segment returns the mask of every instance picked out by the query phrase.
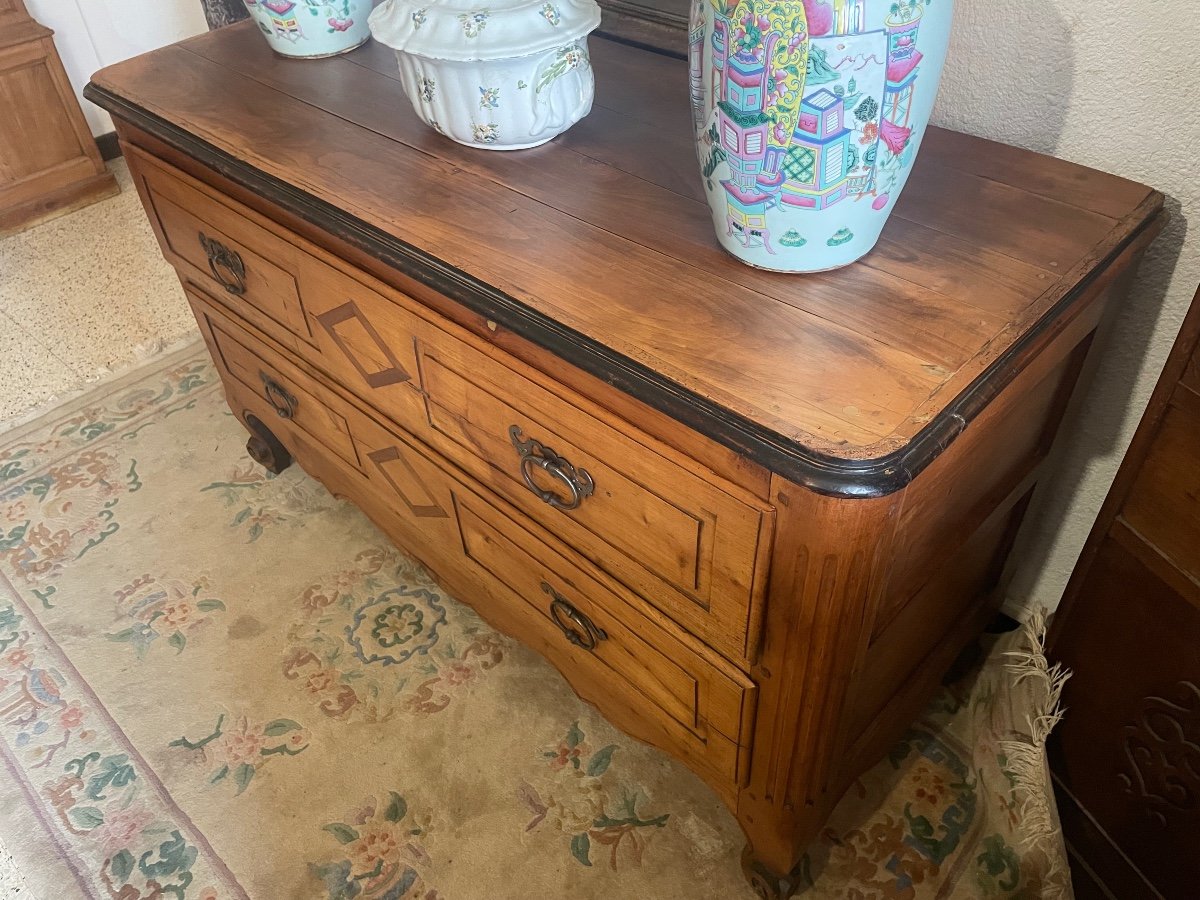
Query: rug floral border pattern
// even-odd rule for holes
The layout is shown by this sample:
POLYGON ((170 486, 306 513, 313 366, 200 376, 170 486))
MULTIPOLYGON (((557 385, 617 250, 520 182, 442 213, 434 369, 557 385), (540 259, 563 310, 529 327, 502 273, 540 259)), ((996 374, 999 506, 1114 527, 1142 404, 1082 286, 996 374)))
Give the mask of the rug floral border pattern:
POLYGON ((66 859, 85 896, 101 896, 94 891, 97 880, 111 895, 130 900, 154 896, 215 900, 217 883, 227 888, 220 896, 247 897, 244 890, 224 867, 116 725, 7 579, 0 575, 0 585, 11 598, 0 602, 0 616, 5 634, 0 641, 0 721, 5 731, 1 747, 10 777, 21 782, 40 821, 66 859))
MULTIPOLYGON (((37 618, 14 583, 0 570, 0 720, 5 731, 0 745, 10 777, 20 782, 42 824, 67 863, 85 896, 100 896, 97 887, 123 900, 154 896, 210 899, 220 896, 245 897, 245 893, 138 754, 37 618)), ((205 391, 216 388, 215 373, 203 358, 192 358, 163 373, 155 387, 140 384, 99 397, 26 440, 10 441, 0 452, 0 562, 9 565, 43 607, 51 609, 58 589, 53 582, 73 559, 79 559, 121 529, 117 513, 122 495, 142 489, 135 459, 125 468, 122 454, 107 446, 115 441, 134 442, 143 430, 162 423, 181 410, 193 408, 205 391), (94 502, 76 502, 76 494, 90 491, 94 502)), ((182 650, 182 632, 168 640, 182 650)))

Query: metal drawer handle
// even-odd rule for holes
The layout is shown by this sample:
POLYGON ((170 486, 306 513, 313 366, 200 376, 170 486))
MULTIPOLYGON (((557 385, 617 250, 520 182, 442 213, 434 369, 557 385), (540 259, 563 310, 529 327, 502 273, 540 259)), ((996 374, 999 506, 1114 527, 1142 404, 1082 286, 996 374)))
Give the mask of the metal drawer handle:
POLYGON ((607 633, 593 623, 590 619, 554 590, 548 583, 543 581, 540 587, 552 598, 549 609, 551 617, 562 631, 569 642, 588 651, 594 651, 599 642, 608 638, 607 633))
POLYGON ((525 485, 532 493, 544 502, 560 510, 573 510, 579 507, 585 498, 594 494, 594 483, 592 477, 585 469, 575 467, 548 447, 533 439, 523 440, 520 426, 512 425, 509 430, 510 439, 520 458, 521 475, 525 485), (533 479, 534 469, 540 469, 564 484, 571 494, 566 500, 554 491, 540 488, 533 479))
POLYGON ((293 419, 299 402, 297 398, 289 392, 269 375, 264 372, 260 372, 260 376, 263 382, 265 397, 281 418, 288 419, 293 419))
POLYGON ((215 239, 207 237, 203 232, 199 232, 199 241, 206 255, 212 276, 230 293, 241 297, 246 292, 245 277, 246 272, 244 262, 238 253, 230 249, 215 239))

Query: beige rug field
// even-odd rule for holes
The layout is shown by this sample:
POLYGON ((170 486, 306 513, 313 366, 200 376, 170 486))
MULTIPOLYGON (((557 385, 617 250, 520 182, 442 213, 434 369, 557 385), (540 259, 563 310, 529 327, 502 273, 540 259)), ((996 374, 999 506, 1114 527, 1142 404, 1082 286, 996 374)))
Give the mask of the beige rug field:
MULTIPOLYGON (((296 467, 274 479, 252 464, 207 358, 196 347, 98 391, 0 439, 0 831, 34 898, 345 900, 555 898, 751 900, 738 863, 743 841, 732 815, 686 768, 615 730, 538 657, 495 631, 446 593, 351 506, 336 500, 296 467)), ((945 690, 889 757, 855 785, 808 860, 812 898, 1038 897, 1061 891, 1055 850, 1023 848, 1022 795, 1005 749, 1029 733, 1024 696, 995 654, 984 670, 945 690)))

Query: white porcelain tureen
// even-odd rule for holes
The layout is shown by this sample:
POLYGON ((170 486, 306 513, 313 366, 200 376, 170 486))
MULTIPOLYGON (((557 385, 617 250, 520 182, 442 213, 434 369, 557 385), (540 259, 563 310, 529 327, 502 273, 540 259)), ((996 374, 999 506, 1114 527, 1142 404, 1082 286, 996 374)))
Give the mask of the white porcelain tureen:
POLYGON ((601 13, 595 0, 388 0, 371 12, 370 29, 376 40, 396 51, 402 83, 418 115, 428 124, 454 140, 467 145, 496 150, 524 149, 547 142, 590 112, 595 87, 587 47, 587 35, 599 25, 601 13))

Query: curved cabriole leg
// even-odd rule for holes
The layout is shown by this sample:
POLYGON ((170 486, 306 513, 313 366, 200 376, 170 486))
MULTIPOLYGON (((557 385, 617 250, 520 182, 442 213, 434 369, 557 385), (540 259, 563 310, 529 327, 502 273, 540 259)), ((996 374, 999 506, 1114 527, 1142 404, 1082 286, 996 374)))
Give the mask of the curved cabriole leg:
POLYGON ((809 885, 809 881, 802 874, 802 862, 785 875, 778 874, 761 862, 755 859, 752 847, 748 843, 742 853, 742 866, 744 874, 760 900, 787 900, 797 894, 803 888, 809 885))
POLYGON ((247 443, 247 452, 254 461, 269 471, 277 475, 286 470, 292 463, 292 457, 286 448, 264 424, 255 415, 247 413, 244 417, 244 422, 251 435, 247 443))

